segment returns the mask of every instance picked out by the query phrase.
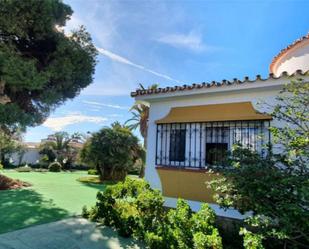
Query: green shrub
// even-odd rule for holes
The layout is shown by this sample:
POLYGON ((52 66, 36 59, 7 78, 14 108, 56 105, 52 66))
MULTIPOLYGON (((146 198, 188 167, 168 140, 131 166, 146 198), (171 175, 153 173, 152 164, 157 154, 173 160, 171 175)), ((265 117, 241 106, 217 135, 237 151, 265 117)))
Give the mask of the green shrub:
POLYGON ((90 215, 90 213, 87 208, 87 206, 83 206, 82 209, 81 217, 82 216, 84 218, 88 219, 90 215))
POLYGON ((49 164, 48 169, 50 172, 60 172, 62 167, 60 163, 58 162, 53 162, 49 164))
POLYGON ((166 248, 167 245, 164 242, 164 241, 163 237, 158 235, 153 232, 146 232, 145 235, 145 241, 149 248, 151 249, 155 249, 159 248, 161 249, 166 248))
POLYGON ((16 171, 21 172, 31 172, 32 170, 32 168, 26 165, 27 166, 24 166, 16 168, 16 171))
POLYGON ((0 170, 4 170, 2 169, 4 168, 2 163, 0 161, 0 170))
POLYGON ((201 208, 197 213, 193 213, 191 209, 187 203, 183 200, 179 199, 177 203, 176 209, 172 209, 167 213, 168 219, 168 225, 169 227, 166 242, 167 240, 171 248, 180 248, 184 249, 191 248, 202 249, 206 248, 217 249, 223 249, 222 240, 219 234, 218 229, 214 227, 215 219, 215 213, 207 204, 203 204, 201 208))
POLYGON ((88 171, 88 175, 99 175, 98 171, 95 169, 89 169, 88 171))
POLYGON ((80 152, 80 158, 82 162, 91 166, 99 169, 100 176, 102 180, 123 181, 127 175, 128 171, 132 168, 134 164, 139 158, 139 153, 142 149, 138 142, 138 139, 128 127, 120 125, 120 123, 116 122, 109 127, 106 127, 95 133, 86 141, 80 152))
POLYGON ((240 231, 240 232, 244 237, 244 244, 243 244, 245 249, 264 249, 262 242, 264 238, 262 235, 256 234, 251 232, 244 228, 243 227, 240 231))
POLYGON ((177 203, 177 205, 176 209, 171 209, 168 213, 167 215, 171 233, 171 238, 172 236, 176 248, 193 248, 193 235, 191 230, 192 226, 192 222, 191 219, 192 215, 192 211, 189 206, 184 200, 180 199, 179 199, 177 203))
POLYGON ((182 200, 178 201, 176 209, 171 209, 167 212, 163 205, 165 201, 159 191, 151 189, 148 183, 142 180, 133 180, 128 178, 123 182, 109 186, 104 191, 97 194, 97 205, 88 211, 84 206, 82 215, 94 221, 101 222, 105 225, 115 228, 121 236, 127 237, 132 236, 139 239, 143 239, 150 249, 167 249, 171 248, 176 249, 187 249, 191 248, 202 249, 206 248, 217 249, 222 249, 222 242, 218 230, 214 227, 215 215, 211 208, 208 205, 204 204, 199 212, 193 213, 188 204, 182 200))

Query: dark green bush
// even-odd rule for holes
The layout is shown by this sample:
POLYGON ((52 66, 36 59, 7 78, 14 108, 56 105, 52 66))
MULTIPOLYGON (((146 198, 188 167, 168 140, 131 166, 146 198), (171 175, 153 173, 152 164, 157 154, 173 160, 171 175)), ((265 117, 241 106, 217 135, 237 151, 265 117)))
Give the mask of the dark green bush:
POLYGON ((58 162, 52 162, 54 163, 50 163, 48 167, 48 170, 51 172, 60 172, 62 168, 61 164, 58 162))
POLYGON ((137 138, 128 127, 120 125, 120 123, 116 122, 109 127, 105 127, 98 132, 92 134, 92 135, 85 143, 80 152, 80 158, 82 162, 96 168, 100 175, 101 180, 116 181, 123 181, 127 175, 128 172, 139 158, 140 151, 142 150, 137 138))
POLYGON ((99 174, 97 170, 95 169, 89 169, 88 171, 88 175, 98 175, 99 174))
POLYGON ((96 206, 89 210, 83 207, 83 217, 96 221, 115 228, 121 236, 127 237, 132 236, 139 239, 143 239, 150 249, 171 249, 187 249, 191 248, 202 249, 206 248, 217 249, 222 249, 222 242, 218 230, 214 227, 215 218, 215 214, 208 205, 204 204, 199 212, 193 213, 188 204, 182 200, 178 201, 176 209, 170 209, 168 212, 163 206, 164 200, 160 192, 150 188, 149 184, 142 180, 133 180, 128 177, 125 181, 112 186, 108 186, 105 191, 98 193, 96 206))

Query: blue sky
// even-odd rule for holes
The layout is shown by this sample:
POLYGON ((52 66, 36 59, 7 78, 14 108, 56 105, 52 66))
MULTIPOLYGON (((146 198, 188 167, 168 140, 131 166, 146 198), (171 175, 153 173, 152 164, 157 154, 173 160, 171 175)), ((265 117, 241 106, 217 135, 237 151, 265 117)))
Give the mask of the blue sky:
POLYGON ((93 83, 81 92, 79 96, 55 110, 43 125, 33 128, 29 128, 25 136, 25 141, 37 141, 56 131, 80 132, 95 131, 117 120, 122 123, 130 118, 129 107, 135 102, 130 96, 130 92, 135 90, 139 82, 146 86, 157 82, 161 87, 200 82, 220 81, 224 79, 242 78, 246 76, 253 77, 258 74, 266 76, 269 70, 269 65, 273 57, 283 48, 309 31, 309 1, 275 1, 265 0, 247 1, 243 0, 207 1, 141 1, 65 0, 74 10, 73 18, 67 23, 67 30, 84 25, 91 34, 95 44, 100 52, 93 83))

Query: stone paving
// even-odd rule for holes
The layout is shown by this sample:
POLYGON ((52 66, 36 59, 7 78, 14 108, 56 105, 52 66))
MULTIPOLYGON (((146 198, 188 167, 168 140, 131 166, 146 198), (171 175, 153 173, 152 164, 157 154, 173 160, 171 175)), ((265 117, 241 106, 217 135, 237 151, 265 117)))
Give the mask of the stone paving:
POLYGON ((131 239, 123 238, 117 235, 117 232, 107 227, 99 227, 94 223, 82 218, 69 218, 56 222, 35 226, 3 234, 0 235, 0 249, 118 249, 122 248, 127 249, 139 249, 146 248, 141 244, 131 239))

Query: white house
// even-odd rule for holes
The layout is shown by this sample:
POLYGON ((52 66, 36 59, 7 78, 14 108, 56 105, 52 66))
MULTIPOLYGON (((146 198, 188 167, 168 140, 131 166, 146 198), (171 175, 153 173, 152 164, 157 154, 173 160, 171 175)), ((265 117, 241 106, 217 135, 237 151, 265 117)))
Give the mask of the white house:
POLYGON ((13 153, 10 157, 12 161, 12 163, 16 166, 18 166, 22 164, 37 164, 41 156, 39 153, 39 147, 40 143, 28 142, 24 144, 25 149, 23 153, 13 153))
POLYGON ((266 106, 258 103, 266 102, 273 104, 277 95, 284 85, 292 80, 300 78, 309 83, 309 33, 281 51, 273 60, 270 66, 270 75, 264 80, 258 74, 254 80, 246 77, 242 80, 238 79, 215 82, 160 88, 153 90, 137 90, 130 95, 137 101, 148 102, 150 106, 147 149, 146 170, 145 177, 152 187, 161 190, 166 200, 166 206, 174 207, 178 197, 187 199, 193 210, 198 210, 201 202, 208 202, 219 215, 228 217, 241 218, 240 214, 235 210, 222 211, 213 199, 211 190, 206 188, 205 182, 211 180, 215 175, 209 171, 208 166, 220 163, 222 156, 235 143, 241 143, 264 155, 268 152, 263 145, 271 141, 271 136, 268 130, 269 125, 281 125, 266 113, 266 106))

